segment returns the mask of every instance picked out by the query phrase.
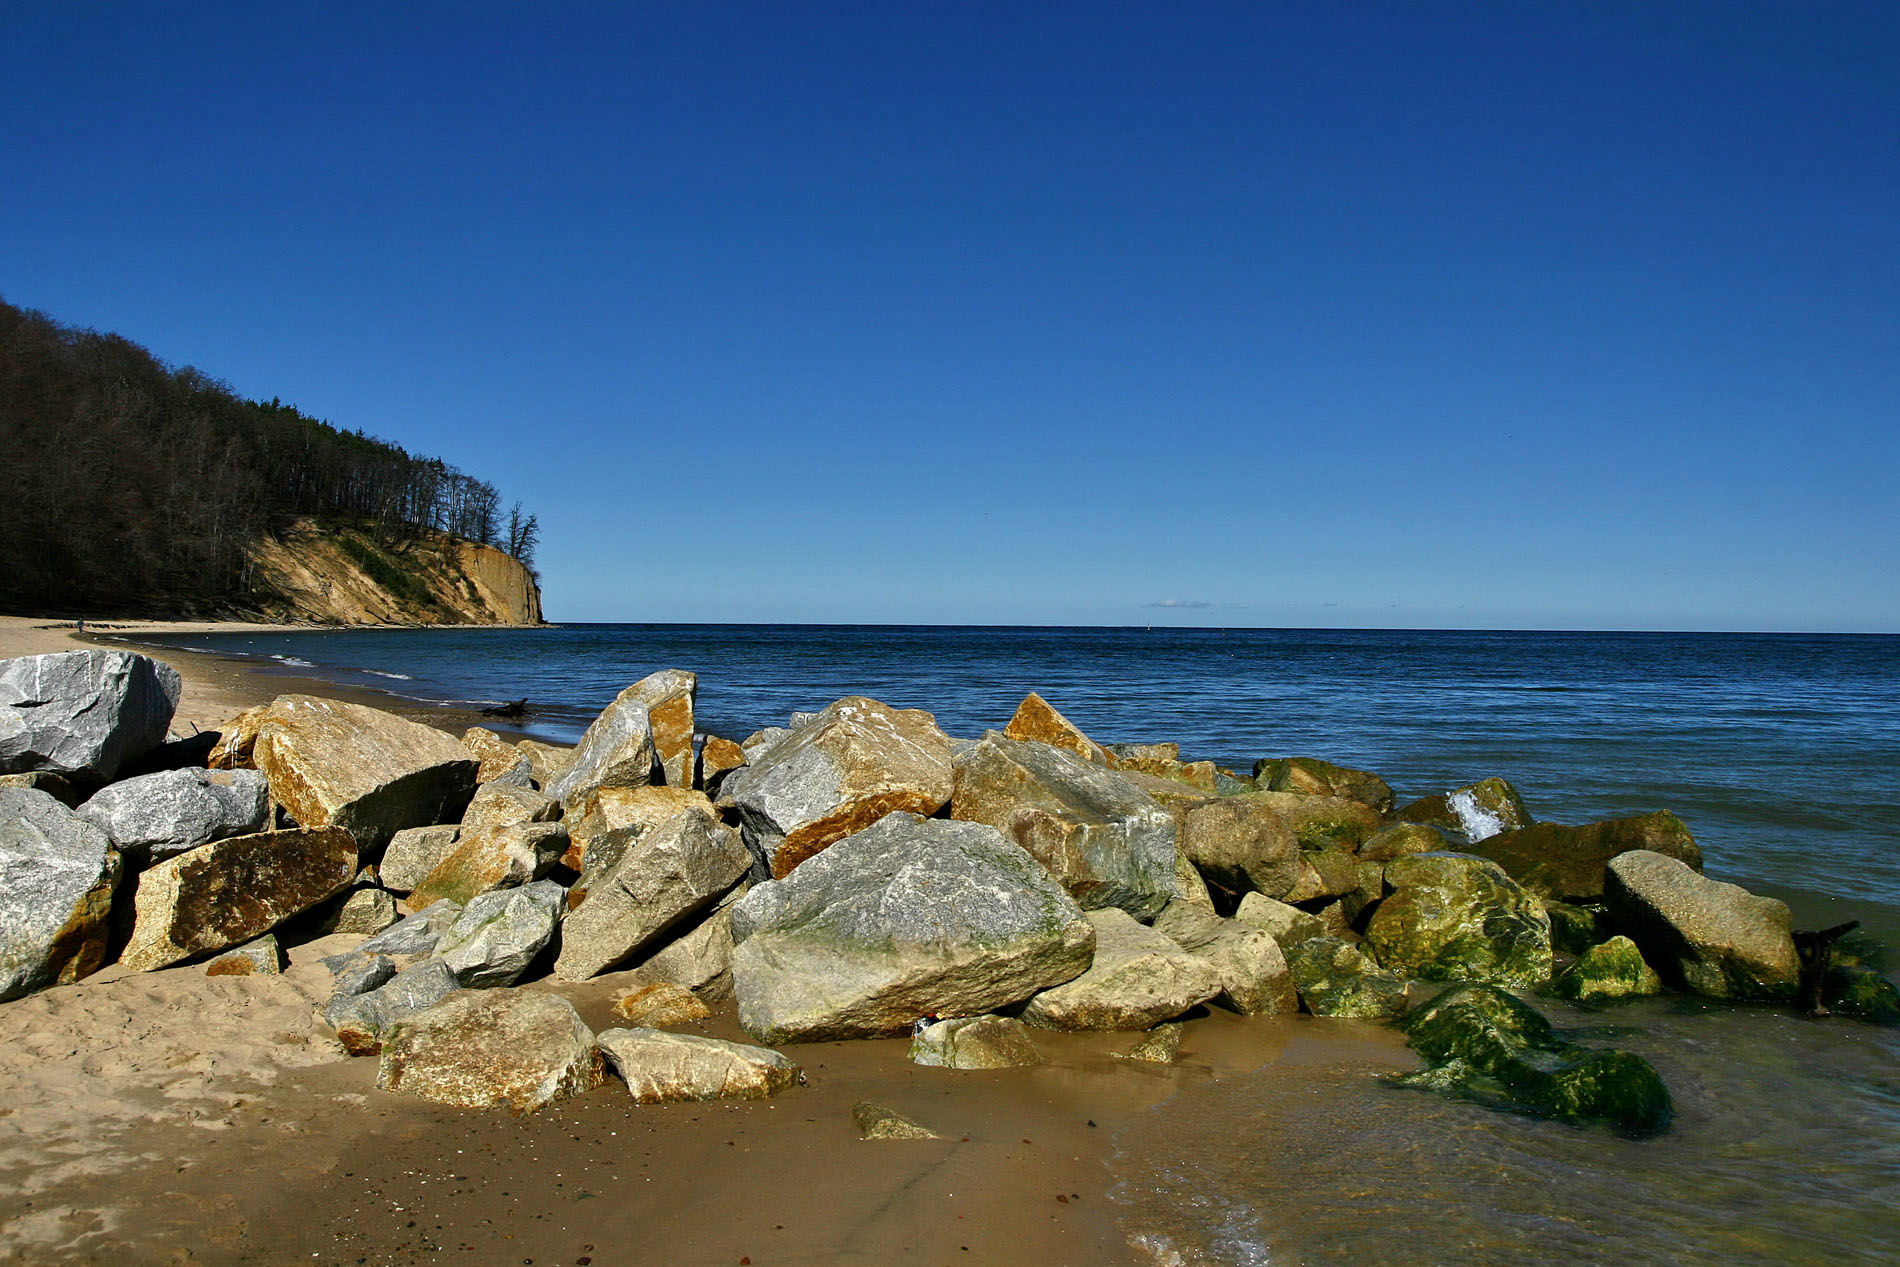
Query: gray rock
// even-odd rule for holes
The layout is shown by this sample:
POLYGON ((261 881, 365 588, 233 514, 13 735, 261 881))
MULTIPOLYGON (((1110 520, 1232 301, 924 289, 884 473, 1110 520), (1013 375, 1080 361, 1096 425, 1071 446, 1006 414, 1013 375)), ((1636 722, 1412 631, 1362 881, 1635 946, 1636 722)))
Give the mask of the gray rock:
POLYGON ((1380 1019, 1397 1018, 1407 1010, 1406 982, 1373 962, 1353 946, 1335 937, 1311 938, 1285 949, 1287 960, 1302 1002, 1316 1016, 1380 1019))
POLYGON ((1256 893, 1251 893, 1243 897, 1235 914, 1237 922, 1263 931, 1274 937, 1283 950, 1311 938, 1327 935, 1327 927, 1321 919, 1287 903, 1256 893))
POLYGON ((49 771, 35 771, 27 773, 0 774, 0 788, 10 788, 18 790, 38 790, 46 793, 68 808, 76 808, 84 799, 65 776, 49 771))
POLYGON ((212 842, 154 865, 139 876, 133 900, 133 928, 119 961, 129 969, 146 971, 249 941, 347 888, 356 875, 358 859, 355 843, 347 830, 326 827, 245 835, 212 842))
POLYGON ((401 1025, 383 1045, 377 1080, 380 1089, 462 1108, 505 1108, 520 1115, 592 1089, 603 1081, 603 1061, 595 1037, 568 1002, 556 995, 525 989, 463 991, 401 1025))
POLYGON ((741 1023, 753 1036, 772 1042, 899 1035, 921 1015, 980 1015, 1072 978, 1088 967, 1095 934, 1075 903, 1032 857, 988 825, 929 820, 898 812, 814 856, 785 880, 760 884, 732 908, 733 971, 741 1023))
POLYGON ((269 798, 264 776, 248 770, 175 769, 124 780, 103 788, 83 804, 77 813, 104 830, 122 853, 137 861, 159 861, 218 839, 264 831, 268 824, 269 798))
POLYGON ((462 913, 462 904, 452 901, 442 901, 406 917, 392 927, 357 946, 357 952, 375 955, 408 956, 434 954, 442 936, 462 913))
POLYGON ((738 809, 747 844, 760 862, 754 878, 784 878, 796 866, 838 840, 862 830, 893 811, 932 815, 951 799, 952 775, 949 741, 927 711, 894 709, 866 697, 842 698, 752 762, 730 774, 722 786, 722 799, 738 809))
POLYGON ((751 859, 736 831, 689 809, 643 835, 591 886, 566 920, 555 975, 568 980, 584 980, 659 944, 668 930, 710 906, 745 875, 751 859))
POLYGON ((1038 742, 1021 742, 992 731, 954 757, 953 818, 993 825, 1043 863, 1085 910, 1116 906, 1139 920, 1152 919, 1175 893, 1175 820, 1129 780, 1072 752, 1038 742))
POLYGON ((391 837, 379 867, 380 882, 388 889, 399 894, 409 893, 454 849, 460 828, 454 823, 405 829, 391 837))
POLYGON ((643 1104, 719 1100, 752 1100, 770 1098, 797 1082, 801 1068, 779 1052, 762 1047, 644 1027, 604 1030, 597 1040, 609 1063, 627 1084, 634 1102, 643 1104))
POLYGON ((1378 906, 1366 928, 1365 947, 1381 965, 1401 975, 1419 980, 1484 982, 1533 987, 1549 980, 1553 962, 1551 925, 1540 900, 1508 876, 1494 861, 1468 854, 1443 852, 1401 856, 1387 865, 1384 878, 1393 891, 1378 906))
POLYGON ((1043 1058, 1031 1039, 1028 1027, 1017 1019, 993 1015, 950 1018, 925 1025, 915 1032, 909 1051, 909 1059, 920 1066, 959 1069, 992 1069, 1034 1066, 1043 1063, 1043 1058))
POLYGON ((699 993, 710 1002, 722 1002, 732 997, 731 961, 734 944, 730 925, 731 907, 749 891, 749 885, 741 883, 719 900, 712 912, 691 929, 638 963, 634 970, 642 980, 671 983, 699 993))
POLYGON ((1122 910, 1111 908, 1086 913, 1096 933, 1096 950, 1089 970, 1068 982, 1038 993, 1023 1007, 1022 1018, 1029 1024, 1061 1030, 1146 1030, 1216 996, 1223 988, 1219 971, 1205 959, 1187 953, 1168 937, 1137 923, 1122 910))
POLYGON ((0 1002, 83 978, 102 965, 107 955, 111 904, 121 872, 120 857, 103 831, 82 819, 47 793, 34 789, 0 788, 0 1002))
POLYGON ((741 750, 746 759, 746 764, 754 763, 766 752, 781 740, 793 733, 790 727, 763 727, 741 741, 741 750))
POLYGON ((1222 919, 1208 909, 1181 902, 1171 902, 1156 919, 1153 927, 1189 953, 1204 959, 1220 973, 1221 991, 1213 1001, 1243 1015, 1297 1012, 1298 999, 1282 949, 1272 935, 1236 920, 1222 919))
POLYGON ((324 1015, 340 1041, 351 1055, 375 1054, 398 1025, 436 1004, 460 988, 452 968, 438 959, 427 959, 399 971, 378 987, 353 995, 334 995, 324 1015))
POLYGON ((325 957, 319 961, 332 975, 332 998, 325 1011, 341 1006, 339 1001, 372 991, 390 981, 397 973, 396 963, 387 954, 365 953, 360 948, 343 954, 325 957))
POLYGON ((565 770, 545 786, 548 793, 570 807, 588 792, 601 787, 631 787, 666 781, 656 746, 653 712, 671 705, 674 710, 685 704, 687 750, 690 755, 691 707, 698 683, 695 673, 672 669, 659 671, 626 688, 588 728, 565 770))
POLYGON ((892 1109, 869 1101, 860 1101, 854 1105, 852 1111, 853 1119, 859 1130, 861 1140, 906 1140, 939 1139, 940 1135, 892 1109))
POLYGON ((181 680, 175 669, 149 657, 121 651, 87 649, 0 660, 0 774, 44 770, 98 783, 109 782, 121 766, 164 741, 181 693, 181 680))
POLYGON ((281 975, 284 962, 283 952, 275 936, 268 934, 257 940, 214 957, 205 964, 205 976, 230 976, 281 975))
POLYGON ((443 934, 435 953, 453 972, 463 988, 485 988, 513 985, 552 940, 565 908, 566 891, 558 884, 544 880, 479 896, 472 900, 443 934))
POLYGON ((1635 942, 1645 960, 1668 982, 1712 997, 1781 1000, 1795 996, 1801 965, 1792 939, 1790 909, 1779 901, 1753 895, 1738 886, 1708 879, 1680 860, 1649 850, 1622 853, 1608 862, 1604 899, 1613 922, 1635 942))

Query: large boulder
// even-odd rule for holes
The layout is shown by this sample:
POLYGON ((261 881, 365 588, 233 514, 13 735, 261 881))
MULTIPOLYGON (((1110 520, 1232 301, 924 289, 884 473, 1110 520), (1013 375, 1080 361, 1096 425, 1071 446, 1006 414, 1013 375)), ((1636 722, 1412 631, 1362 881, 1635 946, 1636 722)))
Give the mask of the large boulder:
POLYGON ((545 878, 559 863, 570 843, 565 827, 559 822, 514 823, 458 837, 452 850, 412 889, 406 902, 417 911, 444 899, 465 905, 479 895, 545 878))
POLYGON ((589 727, 566 767, 544 788, 569 808, 587 793, 599 788, 644 786, 658 781, 689 785, 691 780, 674 775, 682 757, 680 739, 683 727, 685 769, 690 773, 693 706, 697 688, 697 675, 685 670, 669 669, 654 673, 623 690, 589 727))
POLYGON ((1243 897, 1234 915, 1236 922, 1270 934, 1284 950, 1308 939, 1327 935, 1327 925, 1321 918, 1282 901, 1251 892, 1243 897))
POLYGON ((115 650, 86 649, 0 660, 0 774, 43 770, 63 774, 93 785, 110 782, 121 766, 164 741, 181 693, 181 679, 174 668, 146 656, 115 650))
POLYGON ((921 1026, 914 1035, 908 1054, 911 1061, 921 1066, 960 1069, 991 1069, 1035 1066, 1044 1061, 1030 1037, 1028 1029, 1019 1019, 988 1014, 979 1016, 948 1018, 921 1026))
POLYGON ((378 866, 379 880, 384 887, 397 894, 408 894, 455 849, 460 828, 456 823, 404 829, 393 835, 378 866))
POLYGON ((259 727, 269 710, 269 705, 259 705, 245 710, 221 725, 218 736, 208 754, 205 764, 210 768, 223 770, 254 769, 254 747, 259 727))
POLYGON ((603 1064, 597 1040, 565 998, 520 988, 458 992, 398 1028, 382 1049, 377 1082, 381 1089, 453 1106, 473 1108, 505 1107, 519 1115, 592 1089, 603 1081, 603 1064))
POLYGON ((1074 979, 1033 996, 1022 1011, 1022 1020, 1032 1025, 1061 1030, 1146 1030, 1218 995, 1224 987, 1220 970, 1205 958, 1187 952, 1164 934, 1139 924, 1122 910, 1110 908, 1086 913, 1096 933, 1096 949, 1089 969, 1074 979))
POLYGON ((1009 1005, 1084 972, 1094 951, 1095 932, 1074 902, 1035 859, 992 827, 895 813, 822 852, 783 880, 761 883, 732 908, 733 970, 741 1023, 752 1036, 771 1043, 899 1035, 925 1015, 976 1015, 1009 1005))
POLYGON ((83 804, 77 813, 106 832, 118 849, 136 862, 159 861, 218 839, 261 832, 268 826, 269 796, 264 776, 249 770, 176 769, 123 780, 103 788, 83 804))
POLYGON ((1429 796, 1400 807, 1396 812, 1402 821, 1423 824, 1458 833, 1473 844, 1498 834, 1530 826, 1534 821, 1517 791, 1507 780, 1494 776, 1443 794, 1429 796))
POLYGON ((662 943, 667 932, 714 903, 746 874, 751 858, 735 830, 690 809, 676 815, 632 844, 612 867, 591 883, 566 920, 554 974, 568 980, 584 980, 662 943))
POLYGON ((1365 946, 1382 966, 1408 977, 1433 981, 1485 981, 1528 986, 1548 981, 1553 963, 1551 925, 1540 901, 1506 874, 1496 863, 1473 855, 1445 852, 1402 856, 1385 866, 1385 882, 1393 891, 1380 902, 1366 927, 1365 946))
POLYGON ((711 794, 717 791, 726 775, 748 763, 745 751, 737 742, 715 735, 706 735, 703 741, 698 758, 698 772, 695 785, 711 794))
POLYGON ((38 789, 0 788, 0 1002, 83 978, 101 966, 107 956, 112 898, 121 873, 121 858, 105 833, 38 789))
POLYGON ((367 862, 378 858, 395 831, 458 820, 475 792, 478 763, 458 741, 443 732, 367 706, 308 696, 288 695, 275 699, 261 720, 253 753, 254 765, 267 777, 273 798, 304 828, 331 826, 349 830, 367 862))
POLYGON ((1660 976, 1645 962, 1637 946, 1628 937, 1616 936, 1587 950, 1550 983, 1550 993, 1557 997, 1585 1003, 1620 998, 1655 995, 1663 991, 1660 976))
POLYGON ((1298 998, 1282 948, 1271 934, 1237 920, 1220 918, 1212 910, 1179 901, 1168 904, 1152 926, 1186 951, 1209 962, 1220 975, 1221 989, 1214 1002, 1245 1015, 1297 1012, 1298 998))
MULTIPOLYGON (((1346 856, 1379 828, 1379 815, 1365 804, 1341 798, 1297 793, 1266 791, 1209 799, 1180 811, 1179 846, 1208 880, 1233 893, 1260 892, 1271 898, 1285 898, 1299 889, 1313 863, 1302 855, 1324 856, 1329 850, 1346 856)), ((1357 871, 1353 871, 1351 883, 1357 885, 1357 871)))
POLYGON ((841 699, 727 777, 722 787, 722 800, 736 807, 762 875, 783 879, 798 865, 839 840, 868 827, 891 812, 932 815, 952 798, 951 742, 927 711, 894 709, 869 698, 854 696, 841 699))
POLYGON ((731 929, 731 907, 749 891, 749 885, 741 883, 722 897, 709 914, 692 927, 638 962, 633 969, 640 980, 668 982, 699 993, 709 1001, 722 1002, 732 997, 731 959, 734 944, 731 929))
POLYGON ((1175 893, 1175 825, 1171 816, 1131 782, 1072 753, 1038 742, 1019 742, 990 731, 981 741, 961 747, 953 759, 954 787, 951 804, 954 819, 992 824, 1039 860, 1086 910, 1116 906, 1140 920, 1152 919, 1175 893))
POLYGON ((1450 989, 1405 1018, 1406 1041, 1433 1067, 1401 1080, 1404 1084, 1467 1094, 1506 1107, 1576 1123, 1605 1122, 1631 1134, 1652 1134, 1666 1127, 1673 1110, 1668 1090, 1652 1066, 1640 1057, 1624 1051, 1584 1048, 1560 1039, 1542 1014, 1493 985, 1466 985, 1450 989))
POLYGON ((1402 823, 1376 833, 1359 846, 1356 855, 1360 860, 1384 864, 1400 857, 1414 854, 1449 851, 1452 847, 1445 836, 1436 828, 1422 824, 1402 823))
POLYGON ((1471 845, 1469 851, 1496 861, 1516 880, 1542 897, 1572 902, 1593 900, 1604 895, 1607 865, 1617 856, 1637 849, 1658 853, 1681 861, 1700 872, 1703 856, 1683 821, 1671 812, 1659 812, 1577 826, 1545 822, 1489 836, 1471 845))
POLYGON ((566 891, 555 882, 543 880, 478 896, 471 900, 441 937, 434 952, 454 973, 458 984, 465 988, 487 988, 513 985, 552 940, 565 908, 566 891))
POLYGON ((1406 981, 1376 964, 1352 945, 1336 937, 1309 938, 1284 949, 1292 977, 1305 1009, 1317 1016, 1377 1019, 1390 1019, 1403 1015, 1407 1008, 1406 981))
POLYGON ((608 1061, 626 1083, 635 1102, 644 1104, 718 1100, 758 1100, 772 1097, 797 1082, 801 1073, 799 1066, 779 1052, 761 1047, 698 1036, 671 1033, 655 1027, 611 1029, 599 1034, 599 1044, 608 1061))
POLYGON ((711 800, 702 792, 689 788, 661 785, 626 788, 618 787, 596 789, 583 795, 562 818, 572 841, 563 864, 579 873, 604 870, 617 860, 631 842, 683 811, 692 810, 710 819, 717 816, 711 800))
POLYGON ((375 1055, 399 1026, 461 989, 453 968, 440 959, 427 959, 384 976, 378 961, 393 969, 393 961, 383 956, 369 957, 346 984, 340 972, 337 979, 338 987, 324 1013, 345 1051, 354 1056, 375 1055), (377 983, 364 990, 348 991, 345 987, 368 979, 377 983))
POLYGON ((1639 849, 1610 859, 1604 899, 1613 923, 1632 938, 1649 964, 1667 981, 1703 994, 1721 998, 1782 1000, 1795 996, 1801 966, 1791 933, 1789 908, 1777 900, 1755 896, 1738 886, 1708 879, 1679 859, 1639 849))
POLYGON ((349 887, 357 873, 358 853, 350 832, 335 826, 237 836, 210 843, 157 864, 139 876, 133 902, 134 927, 119 962, 133 970, 150 970, 247 942, 349 887))
POLYGON ((561 805, 547 794, 519 784, 500 782, 480 786, 459 820, 458 833, 462 838, 521 824, 552 822, 562 817, 561 805))
POLYGON ((493 731, 478 725, 465 730, 461 737, 462 744, 479 762, 477 782, 484 784, 508 774, 527 759, 512 744, 493 731))
POLYGON ((397 957, 433 955, 442 937, 463 911, 462 904, 444 899, 418 911, 356 947, 356 953, 397 957))
POLYGON ((1104 748, 1092 740, 1035 692, 1031 692, 1022 702, 1003 732, 1008 739, 1024 742, 1038 742, 1069 751, 1091 763, 1112 768, 1118 765, 1118 760, 1104 748))
POLYGON ((1255 763, 1253 770, 1254 783, 1259 790, 1334 797, 1360 802, 1382 815, 1392 810, 1394 799, 1392 789, 1376 774, 1350 769, 1318 758, 1290 757, 1261 759, 1255 763))

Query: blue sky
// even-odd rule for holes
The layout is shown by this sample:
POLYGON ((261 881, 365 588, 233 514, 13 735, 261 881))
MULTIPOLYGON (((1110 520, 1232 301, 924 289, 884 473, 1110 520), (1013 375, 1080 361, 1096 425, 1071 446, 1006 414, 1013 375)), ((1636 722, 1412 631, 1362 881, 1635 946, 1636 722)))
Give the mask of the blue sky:
POLYGON ((540 515, 546 608, 553 619, 1485 627, 1900 630, 1900 5, 1714 3, 1441 4, 37 5, 0 14, 0 296, 145 343, 163 358, 461 465, 540 515))

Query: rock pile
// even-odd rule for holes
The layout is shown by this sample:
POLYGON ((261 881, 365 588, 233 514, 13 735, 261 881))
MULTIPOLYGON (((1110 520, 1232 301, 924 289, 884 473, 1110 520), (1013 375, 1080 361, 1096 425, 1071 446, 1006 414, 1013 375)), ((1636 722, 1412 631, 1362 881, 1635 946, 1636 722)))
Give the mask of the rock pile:
MULTIPOLYGON (((1161 743, 1101 745, 1033 693, 1003 730, 952 741, 929 713, 853 696, 738 741, 694 733, 695 674, 666 669, 626 688, 571 751, 475 729, 460 739, 363 705, 288 695, 233 720, 202 767, 115 778, 163 739, 179 684, 166 667, 126 652, 76 652, 0 663, 0 1000, 82 978, 112 958, 137 971, 211 959, 207 972, 275 972, 279 936, 353 930, 366 940, 325 962, 335 983, 323 1016, 352 1054, 379 1054, 382 1087, 447 1103, 529 1110, 619 1075, 639 1102, 775 1096, 800 1078, 796 1063, 769 1049, 668 1032, 730 999, 750 1036, 772 1044, 911 1035, 913 1061, 954 1070, 1038 1064, 1037 1029, 1148 1031, 1143 1058, 1170 1059, 1196 1009, 1399 1020, 1433 1067, 1412 1081, 1555 1115, 1649 1131, 1668 1118, 1667 1091, 1638 1057, 1571 1047, 1509 988, 1594 1004, 1674 987, 1722 998, 1792 1002, 1802 982, 1786 907, 1700 875, 1701 853, 1685 825, 1666 811, 1577 827, 1536 821, 1512 785, 1496 776, 1402 805, 1379 776, 1304 756, 1261 758, 1246 776, 1161 743), (595 1036, 553 988, 619 969, 635 983, 617 1011, 630 1025, 595 1036)), ((1809 994, 1854 1015, 1900 1019, 1893 985, 1845 958, 1809 994)))

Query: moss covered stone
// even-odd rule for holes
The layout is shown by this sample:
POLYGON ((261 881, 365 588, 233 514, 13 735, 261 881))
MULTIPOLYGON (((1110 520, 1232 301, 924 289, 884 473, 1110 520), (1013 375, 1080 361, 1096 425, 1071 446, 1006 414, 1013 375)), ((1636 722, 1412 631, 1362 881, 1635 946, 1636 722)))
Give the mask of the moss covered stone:
POLYGON ((1316 937, 1295 944, 1284 951, 1295 986, 1306 1009, 1317 1016, 1381 1019, 1395 1018, 1403 1014, 1407 1005, 1404 980, 1374 963, 1351 944, 1334 937, 1316 937))
POLYGON ((1406 855, 1387 864, 1384 880, 1393 891, 1378 906, 1366 928, 1366 947, 1382 966, 1404 975, 1431 981, 1488 981, 1531 986, 1548 980, 1553 966, 1550 924, 1540 901, 1488 860, 1459 852, 1406 855))
POLYGON ((1566 954, 1581 955, 1607 938, 1601 922, 1601 911, 1596 907, 1561 902, 1549 898, 1543 903, 1551 925, 1553 949, 1566 954))
POLYGON ((1891 980, 1864 966, 1838 963, 1830 968, 1823 982, 1822 1002, 1831 1012, 1879 1024, 1900 1026, 1900 991, 1891 980))
POLYGON ((1558 997, 1580 1002, 1653 995, 1663 991, 1660 976, 1645 962, 1636 944, 1626 937, 1618 936, 1588 950, 1552 982, 1551 993, 1558 997))
POLYGON ((1603 1122, 1633 1134, 1652 1134, 1666 1128, 1672 1113, 1671 1098, 1659 1075, 1645 1059, 1625 1051, 1585 1048, 1562 1040, 1542 1014, 1499 988, 1487 984, 1456 987, 1413 1012, 1405 1021, 1408 1044, 1433 1066, 1401 1080, 1406 1085, 1466 1094, 1516 1110, 1576 1123, 1603 1122))

